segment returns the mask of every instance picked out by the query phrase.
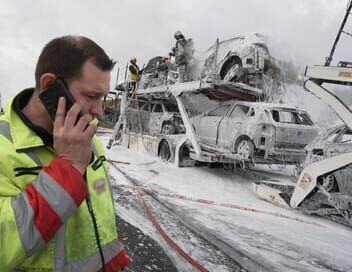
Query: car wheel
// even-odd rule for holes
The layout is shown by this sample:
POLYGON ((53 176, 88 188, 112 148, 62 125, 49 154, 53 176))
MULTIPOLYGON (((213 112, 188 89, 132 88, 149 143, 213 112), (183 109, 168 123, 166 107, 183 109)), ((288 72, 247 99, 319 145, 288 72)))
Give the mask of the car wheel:
POLYGON ((167 123, 163 124, 161 131, 162 134, 167 135, 173 134, 175 133, 175 129, 173 125, 170 123, 167 123))
POLYGON ((323 188, 328 192, 337 192, 338 190, 338 185, 335 176, 331 174, 327 174, 320 178, 320 183, 323 188))
POLYGON ((232 81, 236 81, 238 80, 240 76, 239 74, 242 66, 239 59, 234 58, 226 64, 222 72, 221 73, 221 79, 228 82, 232 81))
POLYGON ((243 139, 239 141, 236 148, 236 152, 239 157, 240 160, 249 160, 249 158, 253 158, 254 150, 254 146, 252 142, 248 139, 243 139))
POLYGON ((181 162, 190 158, 190 152, 188 147, 184 145, 180 148, 179 157, 179 161, 181 162))
POLYGON ((224 81, 231 81, 235 80, 236 76, 236 75, 238 72, 240 67, 239 64, 235 64, 229 68, 228 69, 226 72, 225 76, 224 77, 224 81))
POLYGON ((158 155, 161 160, 165 161, 169 161, 169 160, 171 157, 171 151, 169 145, 167 141, 163 141, 160 143, 158 155))

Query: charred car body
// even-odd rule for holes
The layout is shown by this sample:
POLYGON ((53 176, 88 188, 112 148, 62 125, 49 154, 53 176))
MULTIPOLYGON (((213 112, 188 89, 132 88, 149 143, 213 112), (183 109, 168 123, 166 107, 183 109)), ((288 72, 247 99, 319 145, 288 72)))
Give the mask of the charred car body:
POLYGON ((332 128, 326 130, 323 134, 318 137, 311 143, 306 147, 307 152, 307 156, 306 160, 305 165, 330 157, 335 156, 339 154, 348 152, 352 152, 352 131, 345 125, 339 125, 332 128))
POLYGON ((127 110, 126 115, 129 122, 130 129, 134 132, 140 132, 141 129, 142 132, 152 136, 162 134, 166 135, 175 134, 180 134, 185 133, 185 128, 183 124, 182 119, 179 112, 176 104, 169 101, 163 100, 155 100, 151 101, 147 100, 140 99, 132 101, 131 106, 127 110))
POLYGON ((104 113, 100 120, 103 123, 107 126, 112 127, 114 126, 118 119, 120 114, 120 108, 121 98, 119 97, 119 93, 116 91, 109 91, 109 93, 104 97, 103 104, 103 109, 104 113))
MULTIPOLYGON (((243 35, 217 42, 203 53, 194 52, 191 63, 187 66, 187 77, 188 81, 192 81, 201 79, 210 82, 217 80, 228 82, 241 82, 257 88, 262 88, 262 79, 263 73, 276 78, 280 72, 277 63, 278 61, 271 56, 263 35, 256 33, 243 35)), ((165 57, 157 56, 149 61, 144 69, 141 78, 141 88, 153 87, 168 83, 171 84, 177 82, 177 68, 173 61, 168 61, 165 57)))
POLYGON ((205 146, 217 149, 221 152, 223 150, 229 151, 238 155, 239 159, 244 160, 252 160, 259 163, 287 163, 289 164, 300 163, 305 159, 306 153, 304 147, 312 141, 318 135, 318 130, 310 118, 307 112, 279 104, 279 105, 260 102, 231 101, 222 103, 218 106, 206 112, 192 118, 191 120, 200 143, 205 146))
MULTIPOLYGON (((305 89, 314 94, 328 104, 337 114, 345 124, 329 130, 307 149, 312 151, 308 160, 307 165, 301 172, 296 185, 281 184, 262 181, 254 183, 254 188, 257 194, 262 198, 274 203, 294 208, 299 209, 308 214, 314 214, 319 215, 340 223, 352 226, 352 184, 351 180, 352 168, 352 154, 346 146, 351 139, 352 116, 351 111, 347 105, 330 90, 325 88, 324 83, 331 83, 342 85, 351 85, 352 81, 351 77, 345 77, 346 74, 352 73, 352 67, 340 66, 332 66, 308 66, 305 73, 309 78, 304 84, 305 89), (312 163, 310 162, 314 160, 318 160, 312 163)), ((348 15, 352 7, 351 3, 350 7, 346 14, 348 15)))
MULTIPOLYGON (((310 144, 306 148, 307 152, 307 156, 304 165, 306 166, 312 163, 328 158, 336 156, 343 153, 352 152, 352 131, 345 125, 339 125, 327 130, 323 134, 318 137, 310 144)), ((338 170, 326 174, 319 177, 319 182, 324 189, 328 192, 332 192, 347 191, 352 195, 352 184, 349 177, 352 173, 352 165, 347 166, 349 167, 344 167, 338 170)))
POLYGON ((143 89, 156 86, 162 85, 168 83, 174 83, 177 79, 178 75, 176 71, 176 67, 170 63, 166 63, 166 58, 161 56, 157 56, 152 58, 143 69, 139 85, 143 89))
POLYGON ((279 71, 278 67, 274 64, 274 59, 270 56, 268 48, 264 41, 264 37, 259 34, 255 33, 253 34, 243 35, 215 43, 209 50, 210 54, 205 61, 202 73, 202 77, 207 79, 208 81, 214 78, 230 82, 241 82, 255 87, 262 88, 262 77, 263 73, 277 74, 279 71))

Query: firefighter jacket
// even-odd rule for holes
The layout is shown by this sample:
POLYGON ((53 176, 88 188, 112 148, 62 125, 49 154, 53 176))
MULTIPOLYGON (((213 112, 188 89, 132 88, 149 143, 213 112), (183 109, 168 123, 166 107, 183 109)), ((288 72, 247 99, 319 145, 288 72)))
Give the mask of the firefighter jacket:
MULTIPOLYGON (((12 106, 13 100, 8 103, 4 114, 0 116, 0 260, 0 271, 81 271, 102 271, 102 259, 105 259, 105 271, 118 271, 127 264, 128 260, 122 245, 117 235, 114 208, 107 170, 104 160, 103 149, 95 135, 92 140, 92 145, 94 152, 94 159, 87 168, 85 178, 67 161, 57 156, 53 148, 44 144, 42 138, 29 128, 12 106), (99 254, 97 239, 99 239, 103 257, 99 254)), ((18 95, 24 93, 33 92, 33 89, 27 89, 18 95)))
POLYGON ((180 38, 182 39, 178 39, 175 46, 175 61, 177 65, 186 65, 189 63, 189 59, 187 46, 187 42, 185 38, 180 38))
POLYGON ((140 70, 137 64, 136 64, 132 62, 130 62, 129 69, 129 81, 131 82, 135 82, 139 81, 139 76, 140 70))

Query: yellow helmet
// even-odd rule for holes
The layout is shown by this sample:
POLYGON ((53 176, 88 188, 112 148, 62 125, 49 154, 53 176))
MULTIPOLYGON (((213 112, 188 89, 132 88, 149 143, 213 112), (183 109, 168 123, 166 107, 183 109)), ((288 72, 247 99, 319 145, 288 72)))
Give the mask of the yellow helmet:
POLYGON ((183 36, 182 32, 180 31, 176 31, 174 35, 175 38, 182 36, 183 36))

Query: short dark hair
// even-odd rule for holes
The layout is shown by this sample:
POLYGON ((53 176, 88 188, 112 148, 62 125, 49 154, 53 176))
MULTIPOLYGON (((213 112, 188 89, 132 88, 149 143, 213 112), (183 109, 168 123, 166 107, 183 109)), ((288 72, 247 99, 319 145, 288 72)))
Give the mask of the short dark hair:
POLYGON ((105 52, 101 47, 89 38, 82 36, 73 36, 69 35, 56 38, 47 43, 40 54, 36 67, 35 74, 36 88, 39 89, 41 76, 45 73, 53 73, 58 77, 62 77, 69 80, 78 76, 80 76, 82 66, 87 60, 91 60, 97 67, 104 71, 110 71, 114 68, 115 63, 105 52))

